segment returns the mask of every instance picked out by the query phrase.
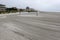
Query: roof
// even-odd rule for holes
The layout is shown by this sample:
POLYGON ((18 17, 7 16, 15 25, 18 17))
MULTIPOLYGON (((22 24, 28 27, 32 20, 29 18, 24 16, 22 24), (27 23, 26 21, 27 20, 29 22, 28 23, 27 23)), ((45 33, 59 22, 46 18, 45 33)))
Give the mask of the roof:
POLYGON ((0 4, 0 6, 4 6, 6 5, 0 4))

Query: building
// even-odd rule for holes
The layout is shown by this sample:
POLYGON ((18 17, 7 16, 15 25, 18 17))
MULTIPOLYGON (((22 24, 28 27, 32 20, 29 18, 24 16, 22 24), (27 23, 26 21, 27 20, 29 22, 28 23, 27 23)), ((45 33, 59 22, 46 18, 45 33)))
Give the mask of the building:
POLYGON ((5 5, 1 4, 0 5, 0 13, 3 12, 7 11, 6 10, 6 9, 5 5))

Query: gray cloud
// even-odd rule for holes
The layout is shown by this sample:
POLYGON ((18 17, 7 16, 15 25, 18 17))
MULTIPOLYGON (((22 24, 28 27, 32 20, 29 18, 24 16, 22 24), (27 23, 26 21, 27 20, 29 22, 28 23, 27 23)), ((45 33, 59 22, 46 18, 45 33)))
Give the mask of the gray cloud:
POLYGON ((24 7, 28 6, 35 9, 45 11, 60 11, 60 0, 0 0, 0 3, 3 4, 4 4, 8 7, 15 7, 16 6, 18 8, 26 8, 24 7))

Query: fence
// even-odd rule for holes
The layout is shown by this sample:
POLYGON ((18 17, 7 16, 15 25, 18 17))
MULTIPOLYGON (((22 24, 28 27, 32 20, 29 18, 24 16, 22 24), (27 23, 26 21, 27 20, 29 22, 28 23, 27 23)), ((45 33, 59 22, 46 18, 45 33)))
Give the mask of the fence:
POLYGON ((38 16, 39 13, 37 12, 19 12, 20 15, 27 15, 38 16))

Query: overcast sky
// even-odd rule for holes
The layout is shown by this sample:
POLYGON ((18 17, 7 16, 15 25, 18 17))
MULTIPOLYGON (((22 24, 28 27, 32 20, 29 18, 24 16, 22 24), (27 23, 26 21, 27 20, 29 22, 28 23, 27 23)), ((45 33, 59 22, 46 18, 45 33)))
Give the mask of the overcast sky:
POLYGON ((8 7, 13 7, 22 8, 26 8, 24 7, 28 6, 37 10, 46 11, 60 11, 60 0, 0 0, 0 4, 4 4, 8 7))

